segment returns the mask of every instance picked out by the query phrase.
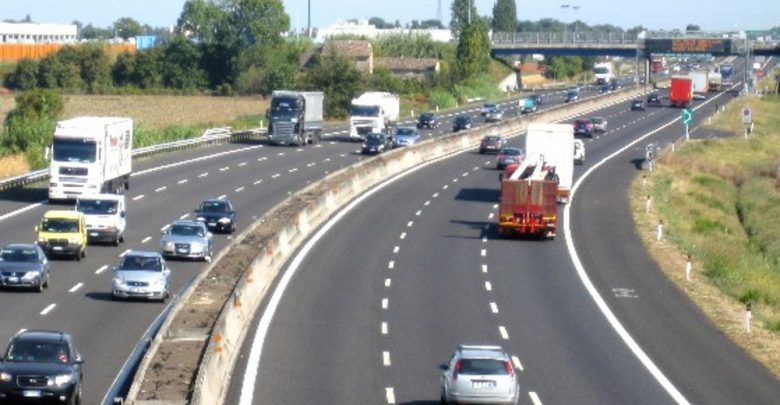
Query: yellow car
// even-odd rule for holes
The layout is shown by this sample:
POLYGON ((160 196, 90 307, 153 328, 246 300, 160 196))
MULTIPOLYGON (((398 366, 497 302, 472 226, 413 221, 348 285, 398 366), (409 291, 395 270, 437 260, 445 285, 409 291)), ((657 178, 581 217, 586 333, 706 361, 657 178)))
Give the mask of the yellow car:
POLYGON ((56 255, 71 256, 79 260, 86 257, 87 247, 87 232, 85 218, 84 214, 78 211, 56 210, 52 210, 45 213, 39 225, 34 228, 36 233, 36 240, 38 244, 44 251, 48 255, 56 255))

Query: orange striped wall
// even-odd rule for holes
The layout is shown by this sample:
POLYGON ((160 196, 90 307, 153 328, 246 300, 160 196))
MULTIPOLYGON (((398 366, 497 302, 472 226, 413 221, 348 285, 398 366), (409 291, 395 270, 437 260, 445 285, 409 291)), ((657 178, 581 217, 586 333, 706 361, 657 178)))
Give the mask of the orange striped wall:
MULTIPOLYGON (((56 52, 66 45, 62 44, 0 44, 0 61, 17 61, 23 59, 40 59, 44 58, 50 54, 56 52)), ((134 44, 107 44, 107 51, 111 53, 135 52, 136 48, 134 44)))

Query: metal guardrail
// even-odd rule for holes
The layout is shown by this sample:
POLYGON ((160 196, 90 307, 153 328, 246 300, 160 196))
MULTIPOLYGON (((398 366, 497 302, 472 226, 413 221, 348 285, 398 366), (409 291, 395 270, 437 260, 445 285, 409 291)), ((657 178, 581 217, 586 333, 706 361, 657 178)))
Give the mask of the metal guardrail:
MULTIPOLYGON (((234 133, 231 127, 222 127, 220 128, 212 128, 205 131, 200 137, 164 143, 135 149, 132 152, 132 157, 136 158, 198 146, 222 143, 233 141, 247 140, 266 133, 265 128, 258 128, 234 133)), ((42 169, 6 179, 0 181, 0 191, 21 187, 25 185, 47 179, 49 176, 49 169, 42 169)))

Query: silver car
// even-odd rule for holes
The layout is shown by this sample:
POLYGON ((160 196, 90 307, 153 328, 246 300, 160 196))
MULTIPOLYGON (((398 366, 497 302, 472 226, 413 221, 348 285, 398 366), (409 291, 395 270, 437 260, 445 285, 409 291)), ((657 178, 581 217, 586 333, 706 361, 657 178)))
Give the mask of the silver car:
POLYGON ((44 288, 48 288, 50 271, 49 264, 44 252, 38 245, 32 244, 6 244, 0 251, 0 287, 7 288, 31 288, 38 292, 42 292, 44 288))
POLYGON ((520 392, 518 378, 510 358, 500 346, 490 346, 460 345, 454 353, 449 363, 441 366, 443 373, 441 377, 441 403, 505 404, 517 404, 520 392))
POLYGON ((593 125, 593 130, 594 132, 605 133, 607 130, 608 121, 605 118, 601 117, 592 117, 589 119, 593 125))
POLYGON ((145 251, 130 251, 122 256, 119 263, 114 269, 112 283, 112 299, 127 298, 135 298, 164 301, 170 296, 170 270, 161 254, 157 252, 145 251))
POLYGON ((211 262, 213 255, 213 236, 204 222, 191 220, 179 220, 172 223, 162 234, 160 241, 160 248, 163 255, 167 258, 175 257, 180 258, 202 259, 207 262, 211 262))
POLYGON ((498 107, 494 107, 494 108, 488 111, 485 115, 485 121, 488 122, 497 122, 503 120, 503 110, 498 107))

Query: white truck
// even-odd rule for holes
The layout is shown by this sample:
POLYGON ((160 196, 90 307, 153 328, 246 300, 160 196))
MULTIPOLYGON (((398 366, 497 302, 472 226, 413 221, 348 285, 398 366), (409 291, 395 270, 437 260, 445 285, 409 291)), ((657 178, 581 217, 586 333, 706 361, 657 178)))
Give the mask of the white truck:
POLYGON ((82 212, 85 217, 87 232, 87 237, 90 242, 95 241, 110 243, 115 246, 118 246, 120 242, 124 242, 124 237, 126 226, 126 209, 125 196, 117 194, 96 194, 78 197, 76 203, 76 210, 82 212))
POLYGON ((693 99, 702 100, 706 98, 706 95, 709 90, 709 72, 705 71, 691 71, 688 76, 691 78, 692 82, 693 99))
POLYGON ((367 92, 352 100, 351 104, 349 138, 354 140, 361 141, 365 140, 365 135, 369 133, 381 133, 392 134, 392 128, 396 125, 399 118, 400 108, 400 100, 397 95, 387 92, 367 92))
POLYGON ((609 84, 614 78, 614 67, 612 62, 604 62, 600 63, 596 63, 593 68, 593 73, 595 78, 596 84, 609 84))
POLYGON ((48 194, 50 200, 70 200, 83 196, 104 193, 120 193, 129 188, 129 179, 131 171, 131 156, 133 137, 133 122, 131 118, 117 117, 78 117, 57 122, 51 147, 50 176, 48 194))
POLYGON ((573 152, 575 147, 573 126, 569 124, 529 123, 525 141, 526 161, 543 161, 545 166, 558 177, 558 192, 557 199, 559 203, 568 203, 572 185, 574 165, 573 152))
POLYGON ((709 73, 709 91, 717 92, 722 90, 723 86, 723 81, 721 73, 717 69, 709 73))
POLYGON ((316 143, 320 138, 323 127, 323 92, 302 92, 282 90, 277 90, 272 93, 271 105, 267 113, 269 121, 268 136, 270 143, 276 145, 293 145, 300 146, 316 143))

